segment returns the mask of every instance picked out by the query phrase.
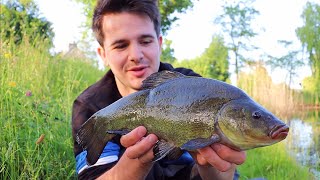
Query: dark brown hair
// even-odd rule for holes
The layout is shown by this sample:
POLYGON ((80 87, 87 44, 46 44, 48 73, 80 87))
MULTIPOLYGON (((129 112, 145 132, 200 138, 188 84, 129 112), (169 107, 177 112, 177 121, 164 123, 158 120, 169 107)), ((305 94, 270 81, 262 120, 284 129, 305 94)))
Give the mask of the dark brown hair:
POLYGON ((92 25, 92 29, 97 40, 100 45, 103 46, 104 37, 102 21, 105 14, 114 13, 118 13, 125 12, 146 15, 150 18, 154 25, 154 28, 158 37, 160 34, 160 15, 158 7, 158 1, 156 0, 98 0, 94 11, 92 25))

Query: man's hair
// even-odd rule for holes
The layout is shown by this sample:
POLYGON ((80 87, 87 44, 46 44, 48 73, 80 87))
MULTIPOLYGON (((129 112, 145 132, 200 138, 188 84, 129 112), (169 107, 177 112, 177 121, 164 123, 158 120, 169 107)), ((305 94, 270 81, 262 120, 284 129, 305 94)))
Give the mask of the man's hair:
POLYGON ((103 25, 102 21, 104 15, 114 13, 118 13, 125 12, 148 16, 154 24, 154 28, 158 37, 160 34, 160 15, 158 7, 158 0, 98 0, 94 11, 92 25, 92 29, 97 40, 100 45, 103 46, 104 37, 103 30, 103 25))

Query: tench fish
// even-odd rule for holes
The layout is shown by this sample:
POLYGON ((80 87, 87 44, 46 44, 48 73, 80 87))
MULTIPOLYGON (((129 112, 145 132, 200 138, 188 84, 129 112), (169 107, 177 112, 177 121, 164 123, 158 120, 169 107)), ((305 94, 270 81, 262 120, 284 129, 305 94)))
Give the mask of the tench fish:
POLYGON ((165 157, 169 159, 177 159, 181 155, 183 151, 191 151, 208 146, 214 143, 218 142, 236 150, 246 150, 259 147, 271 145, 285 139, 289 131, 289 127, 275 116, 248 96, 244 91, 236 87, 221 81, 207 78, 186 76, 178 72, 162 71, 151 75, 143 81, 142 90, 122 98, 92 115, 82 126, 79 130, 76 137, 77 141, 87 152, 87 162, 91 165, 96 163, 104 148, 107 142, 117 134, 125 134, 131 130, 141 125, 146 127, 149 133, 153 133, 158 136, 159 140, 153 149, 154 153, 154 162, 165 157))

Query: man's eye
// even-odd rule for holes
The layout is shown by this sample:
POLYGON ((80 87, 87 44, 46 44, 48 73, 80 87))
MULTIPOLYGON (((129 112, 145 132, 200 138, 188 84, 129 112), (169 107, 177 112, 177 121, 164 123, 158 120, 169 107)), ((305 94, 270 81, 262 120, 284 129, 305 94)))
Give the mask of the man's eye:
POLYGON ((125 44, 120 44, 116 46, 115 45, 115 49, 123 49, 128 46, 125 44))
POLYGON ((153 41, 151 40, 144 40, 140 42, 142 43, 140 44, 147 45, 149 44, 153 41))

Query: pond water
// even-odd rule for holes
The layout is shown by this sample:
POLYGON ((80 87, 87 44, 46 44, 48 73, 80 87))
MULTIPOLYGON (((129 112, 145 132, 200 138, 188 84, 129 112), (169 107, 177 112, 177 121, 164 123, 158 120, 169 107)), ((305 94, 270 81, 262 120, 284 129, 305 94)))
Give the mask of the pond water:
POLYGON ((316 179, 320 179, 320 111, 308 111, 288 120, 289 128, 290 126, 290 131, 288 136, 286 140, 286 144, 289 152, 300 164, 309 168, 311 172, 315 175, 316 179))

